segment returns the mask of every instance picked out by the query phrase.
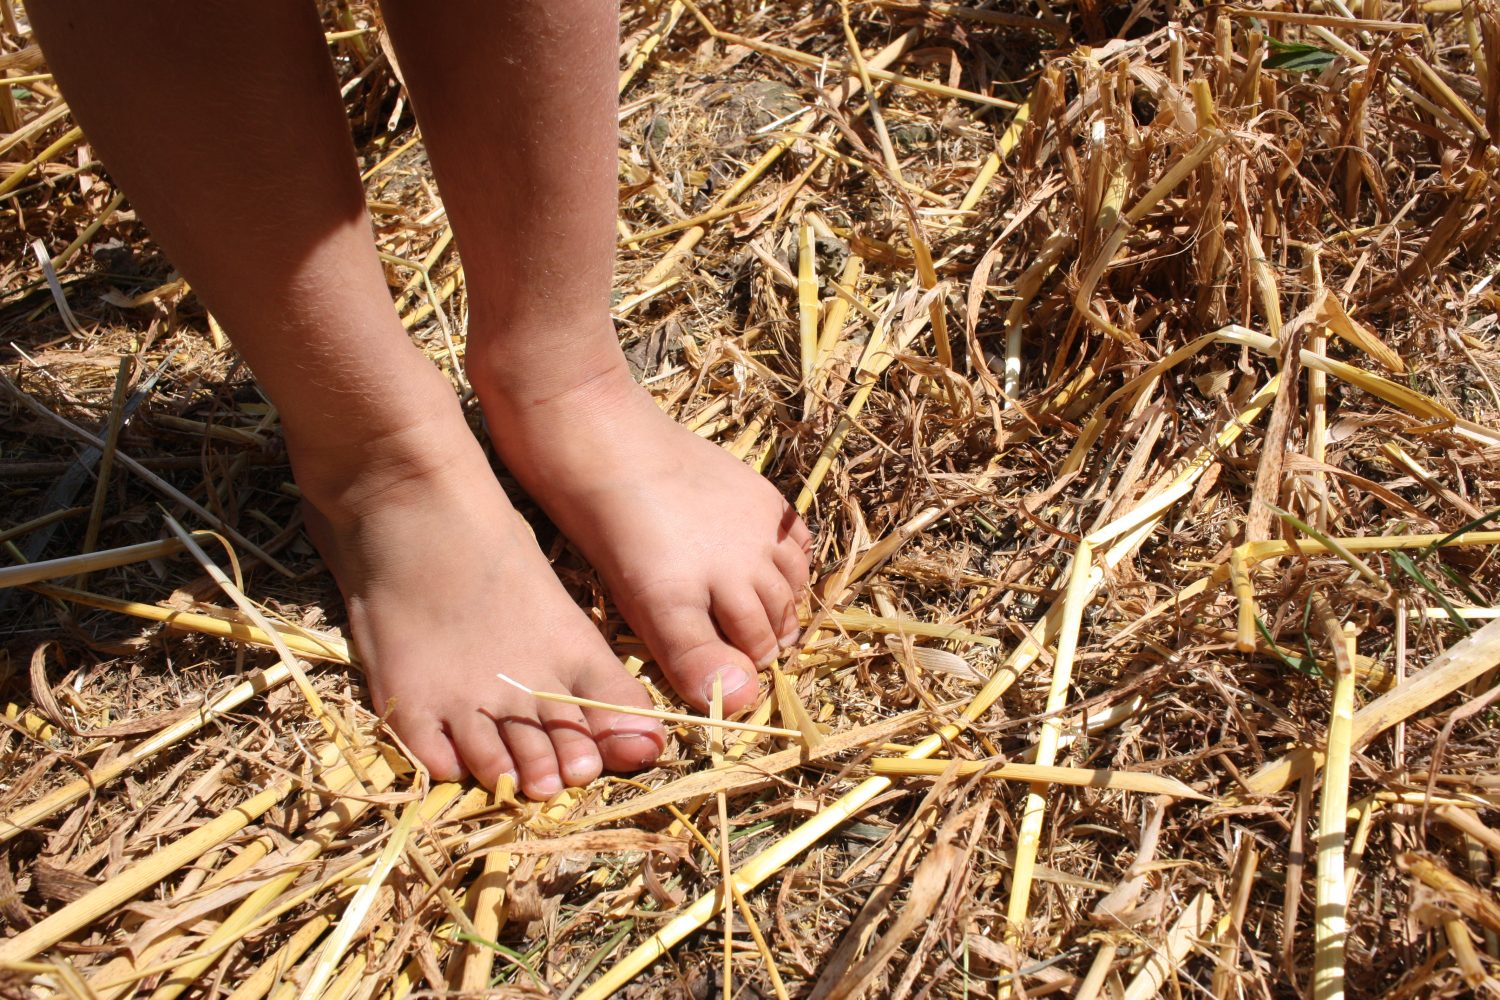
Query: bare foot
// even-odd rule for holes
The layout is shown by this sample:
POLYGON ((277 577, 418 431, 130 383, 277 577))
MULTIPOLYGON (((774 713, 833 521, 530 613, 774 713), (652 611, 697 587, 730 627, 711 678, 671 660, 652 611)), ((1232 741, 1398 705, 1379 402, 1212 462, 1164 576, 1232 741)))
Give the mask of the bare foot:
POLYGON ((591 623, 559 583, 524 522, 509 504, 449 394, 436 419, 421 421, 397 436, 368 444, 360 455, 318 455, 294 447, 304 492, 313 507, 307 523, 315 542, 333 570, 346 601, 354 644, 366 672, 376 712, 387 711, 400 738, 438 780, 453 780, 467 772, 489 787, 510 773, 529 797, 548 798, 567 785, 583 785, 607 770, 636 770, 656 760, 664 741, 658 724, 642 718, 539 701, 496 678, 500 670, 536 690, 562 691, 610 703, 650 706, 643 687, 625 671, 591 623))
POLYGON ((643 639, 681 697, 701 708, 708 704, 714 677, 721 675, 726 711, 740 711, 756 699, 755 666, 764 666, 797 635, 795 598, 807 582, 809 533, 788 503, 770 483, 724 450, 676 424, 631 377, 622 360, 606 359, 590 377, 518 385, 510 374, 488 378, 470 368, 499 451, 510 471, 597 569, 628 623, 643 639))

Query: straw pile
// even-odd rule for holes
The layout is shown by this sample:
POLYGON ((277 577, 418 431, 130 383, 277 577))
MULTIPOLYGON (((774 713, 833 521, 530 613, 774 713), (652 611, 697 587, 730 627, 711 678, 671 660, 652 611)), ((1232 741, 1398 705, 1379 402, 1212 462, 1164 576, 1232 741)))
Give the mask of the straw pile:
MULTIPOLYGON (((622 15, 618 326, 630 359, 665 408, 796 495, 819 539, 808 637, 749 721, 799 735, 684 725, 660 768, 535 804, 422 781, 382 739, 342 640, 334 586, 301 536, 276 420, 211 318, 173 275, 69 119, 13 0, 3 0, 0 97, 3 368, 0 493, 5 569, 0 747, 0 967, 6 995, 364 997, 491 988, 547 996, 1120 996, 1455 995, 1495 986, 1500 938, 1496 697, 1500 396, 1495 387, 1500 220, 1500 18, 1493 0, 1179 4, 718 3, 626 2, 622 15)), ((461 271, 372 7, 329 2, 326 12, 398 309, 438 365, 456 374, 466 309, 461 271)), ((600 615, 622 655, 639 653, 583 564, 538 521, 563 577, 600 615)))

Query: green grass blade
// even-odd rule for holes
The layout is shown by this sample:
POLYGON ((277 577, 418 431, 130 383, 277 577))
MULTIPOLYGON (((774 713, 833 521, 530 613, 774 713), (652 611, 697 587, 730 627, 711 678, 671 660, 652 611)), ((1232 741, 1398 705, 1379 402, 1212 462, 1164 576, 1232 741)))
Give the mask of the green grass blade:
POLYGON ((1338 541, 1308 524, 1290 513, 1272 504, 1267 505, 1279 518, 1299 531, 1322 544, 1342 559, 1369 581, 1384 591, 1388 584, 1371 566, 1338 541))
POLYGON ((1447 598, 1426 575, 1422 573, 1413 560, 1406 554, 1398 550, 1392 550, 1390 554, 1395 565, 1408 575, 1433 596, 1445 610, 1450 618, 1467 636, 1472 630, 1467 622, 1447 598))
POLYGON ((1435 550, 1447 545, 1464 534, 1500 519, 1500 508, 1469 522, 1423 549, 1417 558, 1424 558, 1435 550))

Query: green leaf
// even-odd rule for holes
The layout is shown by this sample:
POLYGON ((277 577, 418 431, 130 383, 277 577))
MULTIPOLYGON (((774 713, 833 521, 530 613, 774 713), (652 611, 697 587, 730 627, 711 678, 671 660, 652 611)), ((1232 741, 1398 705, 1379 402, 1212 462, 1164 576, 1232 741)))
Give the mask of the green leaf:
POLYGON ((1315 678, 1320 678, 1324 676, 1321 668, 1314 659, 1310 662, 1297 658, 1293 658, 1284 654, 1261 617, 1258 614, 1255 618, 1257 628, 1272 654, 1284 665, 1296 671, 1315 678))
POLYGON ((1337 57, 1333 52, 1314 46, 1303 43, 1292 43, 1282 42, 1270 39, 1270 46, 1276 51, 1264 60, 1263 66, 1268 69, 1278 69, 1290 72, 1320 72, 1333 62, 1337 57))
MULTIPOLYGON (((540 985, 542 981, 527 956, 498 942, 460 930, 455 936, 458 941, 472 943, 496 952, 498 956, 504 959, 530 976, 532 980, 540 985)), ((534 960, 536 956, 530 956, 534 960)))
POLYGON ((1474 605, 1483 606, 1488 603, 1487 598, 1475 591, 1470 582, 1451 567, 1439 561, 1436 566, 1453 584, 1467 596, 1474 605))
MULTIPOLYGON (((1310 588, 1304 606, 1302 624, 1302 637, 1305 651, 1310 662, 1316 663, 1316 655, 1310 634, 1313 609, 1312 600, 1314 593, 1310 588)), ((1318 668, 1320 676, 1324 676, 1320 668, 1318 668)))

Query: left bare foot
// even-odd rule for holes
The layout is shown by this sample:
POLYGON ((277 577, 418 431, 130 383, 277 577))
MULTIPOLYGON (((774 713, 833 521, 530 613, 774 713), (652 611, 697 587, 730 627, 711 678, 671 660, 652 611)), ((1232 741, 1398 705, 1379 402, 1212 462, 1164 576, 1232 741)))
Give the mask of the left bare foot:
POLYGON ((715 676, 721 677, 726 712, 737 712, 756 698, 755 667, 766 665, 797 636, 796 598, 807 582, 810 533, 772 484, 721 448, 682 427, 661 411, 647 390, 634 383, 622 359, 603 361, 590 376, 518 385, 514 377, 487 379, 470 368, 499 452, 509 470, 598 571, 628 623, 645 642, 680 696, 700 709, 708 705, 715 676))

